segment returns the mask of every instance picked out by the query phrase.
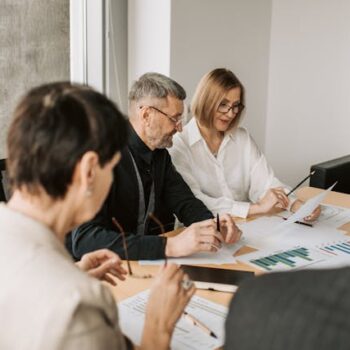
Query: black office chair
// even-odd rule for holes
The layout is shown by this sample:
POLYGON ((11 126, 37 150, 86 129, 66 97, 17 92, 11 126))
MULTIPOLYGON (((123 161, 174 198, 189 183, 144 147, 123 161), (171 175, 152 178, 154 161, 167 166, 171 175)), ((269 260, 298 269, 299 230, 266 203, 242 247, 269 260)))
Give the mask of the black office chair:
POLYGON ((315 170, 315 174, 310 178, 310 186, 325 189, 329 187, 337 181, 337 183, 333 190, 334 191, 350 194, 350 155, 345 156, 331 160, 311 166, 311 171, 315 170))
POLYGON ((6 181, 5 175, 6 165, 6 160, 4 159, 0 159, 0 202, 4 202, 7 201, 6 181))

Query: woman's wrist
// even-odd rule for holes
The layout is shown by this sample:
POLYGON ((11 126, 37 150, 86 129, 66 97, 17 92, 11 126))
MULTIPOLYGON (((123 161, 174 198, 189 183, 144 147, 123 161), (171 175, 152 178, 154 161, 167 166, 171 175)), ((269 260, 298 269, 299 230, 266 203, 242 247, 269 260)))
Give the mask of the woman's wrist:
POLYGON ((248 215, 249 216, 260 214, 262 213, 262 211, 260 205, 257 203, 251 203, 249 208, 248 215))
POLYGON ((151 350, 155 349, 160 350, 166 350, 170 348, 170 344, 172 333, 172 331, 168 331, 163 328, 165 327, 158 327, 154 324, 150 324, 151 322, 146 321, 145 326, 143 332, 142 340, 140 349, 145 350, 151 349, 151 350))

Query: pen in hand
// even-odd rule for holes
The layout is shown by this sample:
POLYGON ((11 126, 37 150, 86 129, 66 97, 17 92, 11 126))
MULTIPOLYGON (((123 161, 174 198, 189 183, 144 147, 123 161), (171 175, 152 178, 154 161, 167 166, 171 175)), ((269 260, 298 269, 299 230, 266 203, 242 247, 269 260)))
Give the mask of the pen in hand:
POLYGON ((313 175, 314 175, 315 171, 315 170, 313 171, 306 177, 301 181, 292 189, 288 192, 290 193, 287 193, 287 197, 291 194, 297 189, 307 180, 313 175))
POLYGON ((185 311, 183 313, 184 318, 189 321, 189 322, 195 326, 199 327, 201 329, 210 336, 214 338, 218 339, 218 338, 213 331, 212 331, 205 325, 200 321, 192 315, 185 311))
POLYGON ((218 212, 216 218, 216 223, 217 227, 216 228, 219 233, 220 231, 220 220, 218 212))

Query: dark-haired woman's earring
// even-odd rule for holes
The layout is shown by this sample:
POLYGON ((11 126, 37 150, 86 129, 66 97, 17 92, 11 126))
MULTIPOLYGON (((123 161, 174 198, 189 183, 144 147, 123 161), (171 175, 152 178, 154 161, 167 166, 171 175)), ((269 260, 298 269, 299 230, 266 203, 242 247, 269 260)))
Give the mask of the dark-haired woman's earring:
POLYGON ((93 192, 92 188, 89 187, 86 191, 85 194, 86 197, 91 197, 93 192))

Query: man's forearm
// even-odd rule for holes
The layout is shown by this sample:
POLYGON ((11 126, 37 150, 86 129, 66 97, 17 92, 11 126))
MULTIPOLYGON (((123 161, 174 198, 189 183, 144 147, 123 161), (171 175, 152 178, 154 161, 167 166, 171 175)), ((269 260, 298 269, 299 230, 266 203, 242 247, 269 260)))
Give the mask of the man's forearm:
MULTIPOLYGON (((73 253, 76 258, 80 258, 85 253, 99 249, 106 248, 113 251, 123 258, 125 258, 125 255, 121 233, 98 226, 94 226, 90 225, 76 229, 73 233, 72 238, 73 242, 72 247, 73 253)), ((157 236, 144 236, 127 233, 126 238, 129 260, 152 259, 162 259, 165 255, 166 238, 157 236)))

